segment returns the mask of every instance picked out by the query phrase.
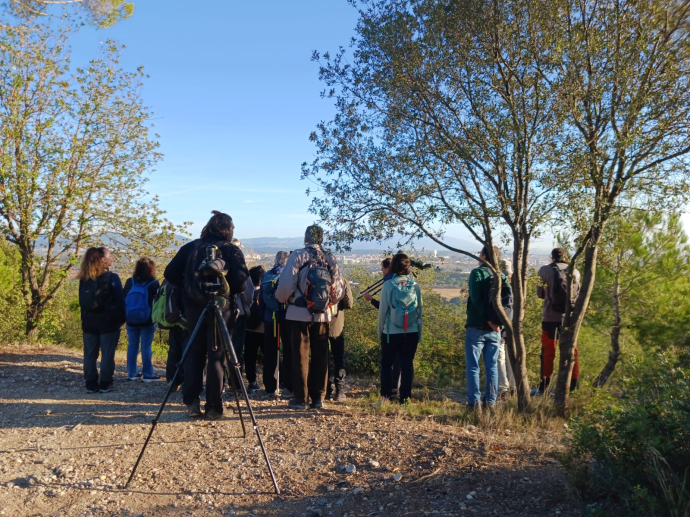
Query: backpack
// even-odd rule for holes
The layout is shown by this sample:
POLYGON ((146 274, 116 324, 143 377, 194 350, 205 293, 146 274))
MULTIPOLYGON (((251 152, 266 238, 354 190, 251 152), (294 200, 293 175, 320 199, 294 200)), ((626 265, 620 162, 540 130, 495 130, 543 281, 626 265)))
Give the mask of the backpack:
POLYGON ((111 289, 110 287, 111 273, 107 271, 106 275, 102 275, 95 279, 92 279, 82 282, 80 290, 80 307, 83 312, 101 313, 104 310, 110 294, 111 289))
POLYGON ((295 304, 299 306, 306 307, 312 315, 324 313, 332 306, 335 300, 335 296, 332 284, 332 275, 325 256, 322 253, 306 248, 310 256, 306 263, 299 268, 298 275, 302 270, 306 269, 306 285, 301 297, 297 299, 295 304))
POLYGON ((250 330, 254 330, 258 328, 261 324, 263 320, 260 310, 259 297, 260 299, 261 289, 256 287, 255 289, 253 300, 246 321, 246 328, 250 330))
POLYGON ((135 325, 146 324, 151 316, 151 308, 148 302, 148 287, 157 281, 156 279, 144 284, 138 284, 132 277, 132 285, 125 299, 126 318, 126 322, 131 325, 135 325))
POLYGON ((275 297, 276 292, 280 275, 274 269, 265 274, 260 285, 260 291, 262 299, 267 308, 274 314, 284 308, 284 305, 279 302, 275 297))
MULTIPOLYGON (((493 298, 496 292, 493 286, 493 273, 488 268, 484 268, 489 274, 488 281, 491 287, 487 290, 488 294, 485 300, 485 310, 484 312, 487 320, 500 325, 501 322, 496 309, 493 304, 493 298)), ((513 296, 512 289, 505 276, 501 274, 500 298, 503 309, 509 319, 512 319, 513 309, 513 296)))
POLYGON ((158 290, 154 298, 152 310, 152 320, 162 328, 169 329, 177 326, 185 328, 185 320, 182 314, 180 301, 179 290, 173 285, 166 281, 158 290))
POLYGON ((414 279, 408 275, 398 275, 387 282, 392 282, 392 286, 389 304, 391 309, 389 313, 389 331, 392 324, 396 329, 401 329, 405 332, 407 332, 410 317, 416 317, 416 313, 419 301, 418 302, 416 283, 414 279))
MULTIPOLYGON (((565 314, 567 302, 567 271, 559 268, 557 263, 553 263, 551 267, 554 272, 554 281, 549 285, 551 302, 550 307, 555 313, 565 314)), ((579 285, 575 279, 573 279, 572 290, 572 296, 571 301, 574 301, 577 297, 579 293, 579 285)))
MULTIPOLYGON (((195 243, 194 249, 188 258, 185 270, 184 281, 184 285, 189 301, 196 305, 206 305, 208 301, 208 297, 199 280, 197 274, 198 269, 206 259, 206 248, 216 246, 216 259, 223 259, 221 247, 228 243, 225 241, 220 241, 215 243, 205 242, 200 240, 195 243)), ((223 289, 227 286, 227 282, 222 274, 218 279, 224 284, 223 289)), ((218 293, 219 297, 225 293, 218 293)))

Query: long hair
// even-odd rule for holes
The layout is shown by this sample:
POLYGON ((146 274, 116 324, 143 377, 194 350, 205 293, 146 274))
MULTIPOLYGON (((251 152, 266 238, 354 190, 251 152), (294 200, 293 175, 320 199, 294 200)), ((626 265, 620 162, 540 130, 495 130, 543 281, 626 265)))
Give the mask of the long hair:
POLYGON ((233 240, 234 226, 232 218, 227 214, 214 210, 212 210, 213 215, 202 230, 201 234, 201 238, 205 238, 212 237, 221 238, 229 242, 233 240))
POLYGON ((133 278, 137 278, 142 281, 148 281, 152 280, 156 278, 156 268, 155 264, 150 258, 142 257, 136 262, 133 273, 133 278))
POLYGON ((394 255, 391 261, 390 270, 393 274, 398 275, 409 275, 411 272, 411 263, 409 257, 405 254, 399 253, 394 255))
POLYGON ((104 248, 89 247, 85 253, 82 262, 77 278, 82 281, 87 281, 98 277, 105 272, 107 268, 103 263, 104 253, 104 248))

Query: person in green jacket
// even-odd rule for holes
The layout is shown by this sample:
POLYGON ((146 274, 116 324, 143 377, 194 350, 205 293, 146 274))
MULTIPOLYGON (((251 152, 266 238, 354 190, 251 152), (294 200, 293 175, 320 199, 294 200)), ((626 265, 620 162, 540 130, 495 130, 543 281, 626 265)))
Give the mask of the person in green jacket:
POLYGON ((422 299, 420 287, 411 275, 411 264, 408 255, 400 253, 394 256, 391 262, 391 271, 394 276, 383 284, 381 292, 378 323, 378 332, 381 339, 382 358, 381 363, 381 399, 376 405, 390 399, 393 387, 390 372, 397 353, 400 357, 401 381, 399 392, 399 402, 404 403, 410 399, 414 372, 413 362, 417 347, 422 335, 422 299))
MULTIPOLYGON (((492 281, 491 271, 486 264, 472 270, 469 279, 469 295, 467 305, 467 314, 465 338, 465 349, 468 407, 477 408, 481 406, 482 401, 490 406, 494 406, 496 402, 498 393, 498 369, 497 364, 501 338, 501 329, 499 325, 488 320, 486 312, 492 281), (479 360, 483 353, 486 372, 486 387, 483 398, 480 389, 480 371, 479 360)), ((488 250, 485 246, 479 255, 482 260, 488 260, 488 250)), ((498 261, 498 250, 494 250, 498 261)))

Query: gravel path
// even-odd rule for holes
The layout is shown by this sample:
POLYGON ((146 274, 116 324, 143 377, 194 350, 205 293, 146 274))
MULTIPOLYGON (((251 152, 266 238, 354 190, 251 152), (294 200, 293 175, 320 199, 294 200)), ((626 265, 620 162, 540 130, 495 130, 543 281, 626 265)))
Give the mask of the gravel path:
POLYGON ((580 515, 580 506, 569 486, 566 473, 547 448, 517 433, 492 434, 467 426, 441 424, 429 419, 411 419, 373 414, 363 400, 363 390, 352 383, 347 403, 329 404, 321 411, 288 411, 284 402, 255 399, 252 403, 283 494, 276 497, 253 431, 244 440, 237 415, 228 408, 222 421, 188 420, 179 393, 174 393, 128 491, 120 488, 127 478, 165 392, 165 383, 126 382, 124 366, 116 369, 116 392, 88 395, 83 388, 81 358, 75 351, 61 348, 35 348, 7 346, 0 349, 0 516, 183 516, 200 515, 347 516, 384 515, 396 516, 507 515, 515 516, 580 515))

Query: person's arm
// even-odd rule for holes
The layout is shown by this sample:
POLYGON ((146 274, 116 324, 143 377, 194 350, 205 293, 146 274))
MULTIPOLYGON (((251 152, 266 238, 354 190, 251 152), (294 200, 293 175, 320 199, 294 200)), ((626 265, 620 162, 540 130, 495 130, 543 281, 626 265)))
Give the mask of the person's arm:
POLYGON ((332 285, 333 287, 335 299, 339 301, 342 299, 345 293, 344 282, 341 275, 335 257, 331 254, 327 254, 327 260, 329 261, 331 268, 332 285))
POLYGON ((125 296, 123 288, 120 277, 117 274, 113 273, 111 275, 111 286, 112 290, 113 298, 118 308, 121 309, 123 315, 125 312, 125 296))
POLYGON ((187 260, 195 245, 194 241, 186 244, 181 247, 165 269, 163 277, 175 286, 180 288, 184 287, 184 277, 187 260))
POLYGON ((354 304, 354 299, 351 288, 350 282, 345 279, 343 281, 344 285, 343 308, 344 310, 348 310, 353 308, 354 304))
POLYGON ((380 301, 374 298, 371 298, 370 302, 373 307, 377 310, 379 310, 380 306, 380 301))
POLYGON ((226 261, 226 266, 228 269, 226 276, 230 289, 230 297, 236 295, 245 291, 248 282, 249 274, 242 252, 237 246, 229 245, 223 249, 223 256, 230 256, 226 261))
POLYGON ((124 296, 126 297, 130 290, 132 286, 132 278, 128 278, 124 286, 124 296))
MULTIPOLYGON (((148 303, 151 308, 153 305, 153 301, 160 287, 160 285, 157 279, 154 282, 148 286, 148 303)), ((126 292, 125 295, 126 297, 126 292)))
POLYGON ((384 334, 385 327, 385 323, 388 317, 390 310, 389 303, 385 302, 390 298, 390 287, 388 283, 389 282, 385 282, 381 290, 381 303, 379 308, 378 325, 378 333, 379 337, 384 334))
POLYGON ((538 273, 540 280, 537 284, 536 289, 536 293, 539 299, 545 299, 547 282, 544 272, 544 267, 541 267, 538 273))
POLYGON ((471 305, 478 306, 482 304, 482 283, 480 268, 476 268, 471 271, 468 281, 468 287, 469 297, 471 305))
POLYGON ((281 273, 279 279, 278 286, 275 293, 275 298, 281 303, 287 303, 290 298, 295 292, 297 289, 298 275, 302 260, 298 261, 297 258, 302 254, 298 253, 292 253, 289 257, 286 264, 281 273))

